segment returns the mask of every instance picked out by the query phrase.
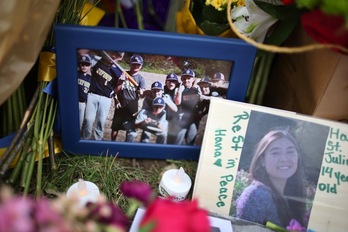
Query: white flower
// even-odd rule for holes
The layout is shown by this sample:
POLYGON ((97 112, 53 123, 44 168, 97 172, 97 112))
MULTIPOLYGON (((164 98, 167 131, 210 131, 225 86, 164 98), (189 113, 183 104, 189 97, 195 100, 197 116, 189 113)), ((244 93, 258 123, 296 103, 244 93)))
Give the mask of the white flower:
MULTIPOLYGON (((258 7, 253 0, 245 0, 245 6, 236 7, 231 10, 232 20, 234 24, 240 33, 243 34, 257 42, 263 42, 268 30, 273 24, 277 22, 277 19, 271 16, 267 13, 258 7)), ((269 0, 265 2, 270 2, 269 0)), ((271 1, 273 3, 275 2, 271 1)))

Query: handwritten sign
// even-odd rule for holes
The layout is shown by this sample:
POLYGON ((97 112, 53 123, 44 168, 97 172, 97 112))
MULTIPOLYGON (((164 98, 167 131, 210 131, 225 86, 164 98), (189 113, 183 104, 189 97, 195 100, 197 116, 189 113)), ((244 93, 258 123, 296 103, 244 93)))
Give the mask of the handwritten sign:
POLYGON ((346 218, 348 206, 347 202, 348 192, 348 126, 341 128, 333 125, 330 129, 326 144, 321 170, 313 205, 309 223, 309 228, 315 231, 346 231, 347 226, 346 222, 346 218))
MULTIPOLYGON (((348 221, 345 219, 348 214, 348 186, 348 125, 341 123, 297 114, 290 112, 221 99, 211 99, 209 113, 195 180, 194 183, 193 198, 198 198, 201 207, 205 208, 211 212, 224 216, 229 216, 232 205, 232 198, 238 170, 241 160, 241 156, 249 152, 241 152, 249 146, 245 141, 247 133, 257 133, 258 125, 253 122, 253 115, 257 112, 268 116, 285 118, 300 123, 308 123, 305 125, 313 125, 324 128, 326 132, 321 135, 322 139, 320 153, 312 155, 317 158, 316 160, 317 180, 315 193, 309 217, 309 221, 307 229, 313 231, 345 231, 348 226, 348 221), (252 132, 248 131, 250 126, 251 122, 254 127, 252 132)), ((308 159, 310 163, 315 160, 308 159)), ((316 144, 310 144, 307 146, 312 146, 316 144)))
POLYGON ((209 133, 204 138, 203 142, 205 145, 204 155, 200 155, 200 162, 205 163, 203 168, 208 170, 199 174, 200 178, 207 179, 207 185, 195 183, 197 184, 194 188, 194 195, 199 195, 199 199, 207 199, 205 200, 200 200, 204 207, 209 208, 209 211, 223 215, 227 215, 229 214, 232 195, 239 163, 239 160, 244 143, 245 135, 250 115, 250 111, 242 110, 235 110, 228 114, 222 114, 219 109, 214 110, 214 106, 212 103, 209 110, 214 115, 208 117, 217 117, 218 119, 211 125, 214 133, 209 133), (218 178, 212 178, 212 172, 213 176, 218 178), (209 205, 204 205, 206 203, 209 205))

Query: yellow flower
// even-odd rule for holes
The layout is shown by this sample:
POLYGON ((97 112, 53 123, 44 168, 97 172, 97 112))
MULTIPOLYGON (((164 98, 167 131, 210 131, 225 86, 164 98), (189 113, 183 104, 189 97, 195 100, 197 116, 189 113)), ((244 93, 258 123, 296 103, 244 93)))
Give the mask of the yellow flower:
POLYGON ((233 3, 231 4, 236 4, 237 7, 242 6, 246 5, 245 4, 245 0, 235 0, 231 2, 233 3))
MULTIPOLYGON (((228 4, 229 0, 206 0, 205 4, 208 6, 210 5, 214 7, 216 10, 221 11, 226 9, 228 4)), ((245 4, 244 0, 231 0, 232 8, 239 6, 244 6, 245 4)))
POLYGON ((212 6, 216 9, 220 11, 225 9, 228 2, 228 0, 206 0, 205 4, 208 6, 210 5, 212 6))

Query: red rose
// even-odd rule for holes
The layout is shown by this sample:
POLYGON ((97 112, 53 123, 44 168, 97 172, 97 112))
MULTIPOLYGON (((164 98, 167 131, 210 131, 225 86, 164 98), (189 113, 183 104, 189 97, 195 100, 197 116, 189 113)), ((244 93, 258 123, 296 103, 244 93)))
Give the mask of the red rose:
POLYGON ((294 0, 282 0, 283 4, 285 5, 289 5, 294 3, 294 0))
POLYGON ((345 27, 345 22, 343 17, 336 16, 324 14, 321 10, 314 10, 307 13, 301 14, 301 22, 303 27, 307 34, 315 40, 320 43, 327 44, 336 44, 341 45, 348 48, 348 31, 345 27))
POLYGON ((147 209, 143 218, 140 225, 143 228, 152 224, 153 228, 149 231, 154 232, 164 232, 162 231, 171 232, 209 232, 211 228, 210 227, 207 211, 199 208, 197 200, 176 202, 168 198, 157 198, 147 209))

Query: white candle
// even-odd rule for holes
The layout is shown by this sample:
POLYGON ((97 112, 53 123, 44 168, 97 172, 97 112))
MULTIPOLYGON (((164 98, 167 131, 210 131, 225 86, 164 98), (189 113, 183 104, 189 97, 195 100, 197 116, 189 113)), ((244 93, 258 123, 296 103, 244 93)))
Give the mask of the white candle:
POLYGON ((166 171, 163 175, 160 182, 159 187, 159 191, 161 195, 166 197, 168 196, 172 196, 176 201, 180 201, 185 199, 192 185, 190 177, 187 175, 182 167, 179 168, 181 169, 171 169, 166 171))
POLYGON ((80 180, 76 183, 75 183, 68 189, 67 194, 66 193, 67 198, 74 198, 78 200, 78 205, 79 207, 83 207, 89 202, 96 202, 100 194, 99 188, 93 183, 89 181, 85 181, 81 179, 78 179, 80 180))

